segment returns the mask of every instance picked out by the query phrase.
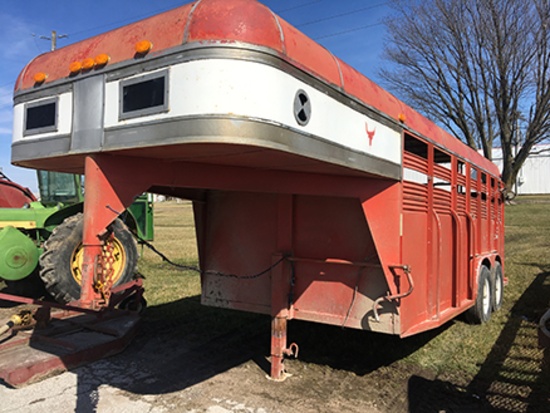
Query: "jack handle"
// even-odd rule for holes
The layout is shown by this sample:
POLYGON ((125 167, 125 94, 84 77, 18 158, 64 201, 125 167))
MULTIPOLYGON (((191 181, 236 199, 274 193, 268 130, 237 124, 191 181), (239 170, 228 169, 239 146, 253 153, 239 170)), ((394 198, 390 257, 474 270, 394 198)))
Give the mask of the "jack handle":
POLYGON ((296 343, 292 343, 289 347, 283 350, 283 354, 286 356, 293 356, 294 358, 298 358, 299 347, 298 346, 296 343))
POLYGON ((414 284, 411 273, 411 268, 407 265, 395 265, 391 266, 392 272, 396 269, 402 269, 406 276, 409 284, 409 288, 406 292, 398 294, 392 295, 388 295, 380 297, 374 301, 373 306, 373 311, 374 317, 377 322, 380 322, 380 317, 378 313, 378 307, 382 301, 386 300, 387 301, 392 301, 398 299, 404 298, 408 296, 413 292, 414 288, 414 284))

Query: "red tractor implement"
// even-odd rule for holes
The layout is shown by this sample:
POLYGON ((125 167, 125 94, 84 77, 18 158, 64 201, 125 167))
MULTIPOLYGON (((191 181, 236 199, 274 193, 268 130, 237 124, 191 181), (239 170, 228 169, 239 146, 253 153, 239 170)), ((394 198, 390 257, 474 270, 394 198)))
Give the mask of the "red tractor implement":
POLYGON ((0 172, 0 208, 21 208, 28 204, 37 200, 36 198, 30 190, 10 180, 4 173, 0 172))

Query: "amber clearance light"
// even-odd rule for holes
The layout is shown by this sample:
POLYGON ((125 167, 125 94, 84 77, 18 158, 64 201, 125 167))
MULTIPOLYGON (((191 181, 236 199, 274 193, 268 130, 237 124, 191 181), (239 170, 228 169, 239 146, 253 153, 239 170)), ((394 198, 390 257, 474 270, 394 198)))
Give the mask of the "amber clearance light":
POLYGON ((73 61, 69 66, 69 70, 72 75, 74 75, 78 73, 82 70, 82 63, 79 61, 73 61))
POLYGON ((95 65, 95 60, 91 58, 87 58, 82 61, 82 70, 91 70, 95 65))
POLYGON ((36 84, 40 84, 44 82, 47 78, 47 74, 43 72, 37 72, 33 77, 34 80, 36 84))
POLYGON ((105 65, 109 62, 110 58, 111 57, 107 54, 103 53, 98 55, 97 55, 94 60, 96 66, 100 66, 100 67, 105 65))
POLYGON ((149 52, 152 49, 153 45, 151 41, 147 40, 141 40, 135 44, 135 51, 139 54, 145 54, 149 52))

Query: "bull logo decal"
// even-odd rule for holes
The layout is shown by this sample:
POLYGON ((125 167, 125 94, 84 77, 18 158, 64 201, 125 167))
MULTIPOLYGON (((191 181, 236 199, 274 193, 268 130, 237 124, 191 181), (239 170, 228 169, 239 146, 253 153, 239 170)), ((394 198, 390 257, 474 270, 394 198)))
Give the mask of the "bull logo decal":
POLYGON ((372 146, 372 142, 376 132, 376 126, 371 130, 369 130, 368 122, 365 121, 365 128, 369 141, 369 146, 372 146))

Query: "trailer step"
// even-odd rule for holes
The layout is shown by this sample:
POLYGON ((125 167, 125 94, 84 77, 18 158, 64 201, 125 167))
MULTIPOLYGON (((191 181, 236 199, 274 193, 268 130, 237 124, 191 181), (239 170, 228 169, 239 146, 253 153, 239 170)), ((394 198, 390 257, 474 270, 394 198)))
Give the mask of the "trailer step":
POLYGON ((53 313, 48 327, 26 330, 13 331, 11 336, 0 337, 0 378, 7 384, 16 388, 24 386, 61 373, 65 371, 121 352, 130 342, 137 332, 140 318, 138 314, 119 310, 113 310, 108 312, 95 314, 61 315, 53 313))

